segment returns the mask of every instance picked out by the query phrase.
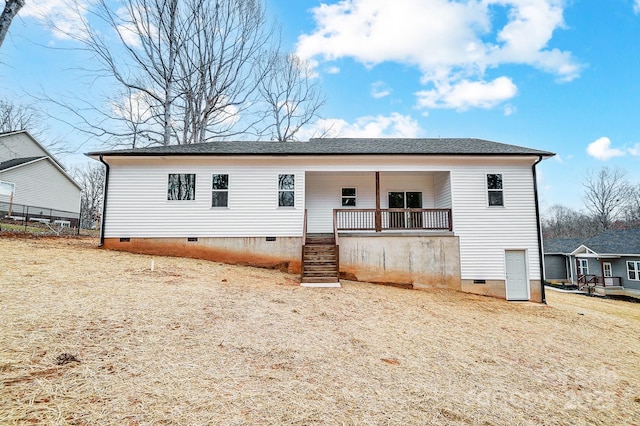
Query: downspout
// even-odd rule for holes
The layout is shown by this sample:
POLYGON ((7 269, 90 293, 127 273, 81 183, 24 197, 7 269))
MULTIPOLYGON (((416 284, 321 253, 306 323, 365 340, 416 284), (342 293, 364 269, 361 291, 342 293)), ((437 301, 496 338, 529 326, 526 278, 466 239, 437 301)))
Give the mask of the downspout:
POLYGON ((107 201, 108 187, 110 168, 108 164, 103 159, 103 155, 99 155, 99 161, 106 166, 105 177, 104 189, 103 198, 103 207, 101 223, 100 238, 100 242, 99 247, 102 247, 104 245, 105 223, 107 207, 107 201))
POLYGON ((537 182, 536 165, 542 161, 544 157, 539 156, 537 161, 532 165, 532 170, 534 189, 534 196, 536 219, 537 228, 538 248, 540 272, 541 289, 541 293, 542 303, 546 304, 546 299, 544 281, 545 283, 543 244, 540 213, 538 194, 537 182))

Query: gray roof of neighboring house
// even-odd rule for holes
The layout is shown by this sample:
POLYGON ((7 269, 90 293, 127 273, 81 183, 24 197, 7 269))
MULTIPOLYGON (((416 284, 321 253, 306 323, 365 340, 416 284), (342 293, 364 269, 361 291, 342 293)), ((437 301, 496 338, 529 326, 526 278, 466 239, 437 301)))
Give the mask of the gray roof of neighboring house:
POLYGON ((30 162, 44 158, 46 158, 45 156, 42 156, 38 157, 33 157, 17 158, 8 160, 0 163, 0 171, 7 169, 25 164, 30 162))
POLYGON ((85 155, 96 157, 102 155, 137 156, 184 155, 216 155, 220 156, 239 155, 273 155, 277 156, 292 155, 470 155, 488 156, 492 155, 535 156, 552 157, 555 153, 479 139, 464 138, 460 139, 398 139, 388 138, 368 139, 339 138, 335 139, 312 139, 308 142, 287 142, 225 141, 197 144, 164 146, 144 148, 89 152, 85 155))
POLYGON ((544 254, 568 254, 572 252, 576 249, 582 244, 584 240, 580 238, 556 238, 554 239, 545 239, 543 243, 544 249, 544 254))
POLYGON ((632 229, 608 230, 592 238, 583 241, 582 244, 595 252, 599 254, 633 254, 640 255, 640 228, 632 229))

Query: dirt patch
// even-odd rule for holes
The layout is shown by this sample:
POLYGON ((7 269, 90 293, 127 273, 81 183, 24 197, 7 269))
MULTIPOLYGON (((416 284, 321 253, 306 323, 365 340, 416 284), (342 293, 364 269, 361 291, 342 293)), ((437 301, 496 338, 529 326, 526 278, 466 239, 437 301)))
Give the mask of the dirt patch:
POLYGON ((640 416, 640 305, 548 291, 548 305, 511 302, 445 290, 408 291, 390 287, 344 281, 342 289, 308 289, 295 285, 295 276, 276 271, 227 265, 194 259, 141 255, 96 249, 97 240, 0 238, 0 424, 305 424, 526 424, 634 424, 640 416))

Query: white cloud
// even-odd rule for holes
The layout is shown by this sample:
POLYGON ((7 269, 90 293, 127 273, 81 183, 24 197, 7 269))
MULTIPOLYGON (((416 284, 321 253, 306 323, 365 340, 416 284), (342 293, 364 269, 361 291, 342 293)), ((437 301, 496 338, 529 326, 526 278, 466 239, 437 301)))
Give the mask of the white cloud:
POLYGON ((90 7, 94 0, 31 0, 26 2, 19 15, 23 18, 32 18, 48 26, 52 23, 51 29, 53 36, 58 39, 81 38, 86 37, 85 22, 86 16, 90 7))
POLYGON ((322 135, 329 137, 377 138, 414 138, 419 136, 422 130, 416 120, 409 116, 396 113, 392 113, 387 116, 380 115, 376 116, 369 116, 357 118, 354 123, 350 123, 342 119, 322 119, 315 123, 314 126, 306 128, 299 134, 300 139, 304 140, 322 135))
POLYGON ((425 108, 453 108, 459 110, 466 110, 470 108, 483 108, 487 109, 492 108, 504 101, 513 98, 517 92, 517 88, 510 78, 506 77, 499 77, 491 82, 462 80, 453 85, 446 83, 438 83, 434 89, 426 91, 421 91, 416 93, 418 100, 418 106, 425 108))
POLYGON ((391 94, 391 90, 387 88, 385 83, 382 81, 375 81, 371 86, 371 96, 376 99, 380 99, 390 95, 391 94))
POLYGON ((299 36, 297 54, 306 58, 328 61, 349 57, 369 67, 385 62, 394 62, 417 67, 422 71, 422 84, 437 86, 435 91, 430 91, 430 101, 417 103, 422 106, 434 105, 457 108, 494 106, 517 93, 511 79, 509 91, 505 92, 505 81, 485 83, 485 70, 505 64, 525 64, 552 74, 560 81, 570 81, 579 75, 581 67, 569 52, 548 48, 554 31, 564 26, 563 13, 564 0, 395 0, 342 0, 332 4, 322 4, 312 10, 317 27, 312 33, 299 36), (455 95, 470 95, 469 99, 450 100, 451 88, 474 86, 482 89, 487 99, 478 99, 478 90, 466 90, 455 95), (503 11, 507 17, 507 23, 502 28, 494 28, 492 18, 503 11))
POLYGON ((634 3, 633 9, 636 14, 640 13, 640 0, 635 0, 635 5, 634 3))
MULTIPOLYGON (((640 143, 636 143, 633 147, 629 148, 628 151, 631 155, 636 156, 640 156, 640 143)), ((640 0, 638 0, 639 1, 640 3, 640 0)))
POLYGON ((339 67, 335 66, 330 66, 326 69, 326 73, 331 74, 339 74, 341 70, 340 69, 339 67))
POLYGON ((506 104, 504 108, 504 115, 506 116, 510 116, 515 113, 517 112, 517 108, 514 106, 510 104, 506 104))
POLYGON ((591 156, 599 160, 607 160, 611 158, 616 157, 624 156, 625 152, 619 149, 611 148, 611 140, 606 137, 602 137, 589 144, 587 148, 587 153, 591 156))

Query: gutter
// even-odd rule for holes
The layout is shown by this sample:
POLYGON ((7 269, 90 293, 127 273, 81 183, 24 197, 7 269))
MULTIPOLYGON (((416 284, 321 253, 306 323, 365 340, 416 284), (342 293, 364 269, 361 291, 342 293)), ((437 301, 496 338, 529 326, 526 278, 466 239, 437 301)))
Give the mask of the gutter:
POLYGON ((100 240, 99 247, 103 247, 104 243, 106 213, 107 209, 107 200, 108 188, 110 169, 109 165, 103 159, 103 155, 99 155, 99 161, 106 166, 103 199, 103 207, 101 225, 100 236, 100 240))
POLYGON ((544 157, 540 155, 537 160, 532 166, 532 170, 534 190, 534 196, 536 219, 537 228, 538 248, 540 272, 541 290, 542 303, 546 305, 545 284, 544 286, 545 279, 543 245, 540 212, 539 205, 537 181, 536 165, 542 161, 544 157))

